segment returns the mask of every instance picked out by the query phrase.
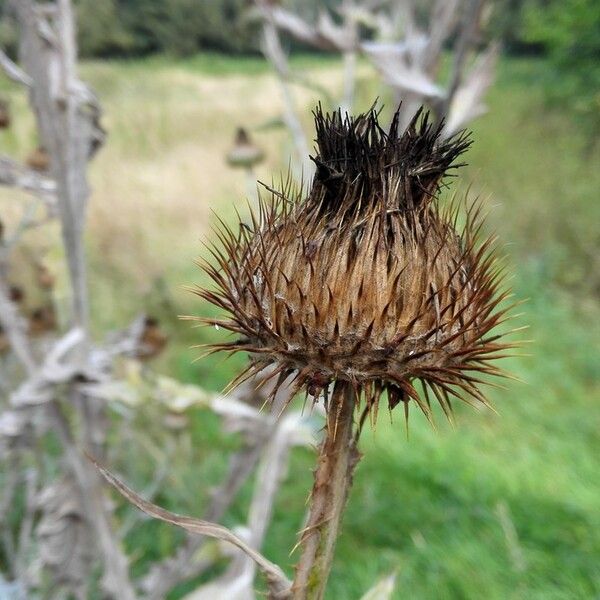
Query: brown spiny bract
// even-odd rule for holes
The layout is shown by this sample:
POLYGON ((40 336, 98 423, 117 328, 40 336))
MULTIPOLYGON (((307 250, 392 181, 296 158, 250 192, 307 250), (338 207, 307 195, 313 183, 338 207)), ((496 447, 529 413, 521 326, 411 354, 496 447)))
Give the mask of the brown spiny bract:
POLYGON ((491 362, 508 346, 490 331, 503 321, 506 310, 498 306, 509 294, 501 288, 502 276, 495 257, 492 239, 478 240, 481 223, 478 208, 468 208, 463 228, 457 228, 458 204, 444 210, 438 207, 438 194, 444 177, 471 143, 464 134, 443 140, 440 126, 431 125, 426 115, 418 114, 405 132, 399 132, 397 115, 386 133, 380 126, 375 110, 354 118, 342 117, 339 112, 328 115, 315 111, 317 137, 316 172, 309 195, 273 192, 261 205, 250 226, 242 224, 237 232, 223 226, 219 230, 220 245, 211 248, 217 263, 203 265, 216 285, 213 289, 198 289, 197 294, 229 313, 227 318, 203 320, 235 333, 234 341, 214 345, 213 350, 243 351, 252 355, 251 364, 237 382, 271 365, 278 384, 295 373, 295 387, 317 397, 322 393, 327 404, 327 388, 336 380, 348 381, 366 401, 364 416, 377 407, 384 390, 391 408, 412 399, 430 419, 430 397, 435 397, 450 418, 452 397, 486 402, 479 388, 481 374, 501 374, 491 362), (423 386, 422 398, 413 387, 418 380, 423 386))

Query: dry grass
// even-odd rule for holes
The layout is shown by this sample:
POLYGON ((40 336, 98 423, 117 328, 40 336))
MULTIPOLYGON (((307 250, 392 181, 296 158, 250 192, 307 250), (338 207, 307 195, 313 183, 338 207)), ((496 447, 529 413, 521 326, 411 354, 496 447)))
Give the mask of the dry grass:
MULTIPOLYGON (((109 142, 92 165, 91 176, 93 195, 90 211, 91 242, 95 253, 133 283, 138 292, 146 292, 149 282, 158 278, 188 270, 210 223, 212 210, 228 219, 234 204, 242 209, 248 190, 245 174, 227 167, 224 158, 238 125, 255 128, 281 114, 282 104, 277 82, 269 73, 250 77, 238 75, 213 76, 178 68, 158 69, 153 72, 144 71, 144 77, 130 77, 122 73, 110 80, 111 93, 101 94, 106 114, 105 124, 109 132, 109 142)), ((254 133, 255 140, 267 150, 267 160, 256 170, 258 179, 270 182, 272 173, 280 171, 286 165, 290 151, 286 134, 281 128, 254 133)), ((310 127, 310 112, 306 109, 317 101, 316 93, 298 89, 298 103, 310 127)), ((320 82, 334 91, 339 83, 339 75, 336 70, 324 69, 318 72, 320 82)), ((90 79, 102 88, 106 76, 103 65, 88 69, 90 79)))
MULTIPOLYGON (((196 243, 206 231, 212 210, 228 215, 231 211, 230 204, 243 205, 248 189, 245 174, 227 167, 224 158, 239 124, 253 129, 266 123, 282 113, 281 95, 276 79, 268 72, 250 77, 243 75, 212 75, 190 69, 165 66, 120 68, 112 64, 93 63, 84 67, 84 75, 100 95, 105 114, 103 124, 109 133, 108 142, 91 165, 90 243, 110 265, 142 289, 147 281, 191 261, 200 246, 196 243)), ((2 134, 12 155, 24 159, 37 142, 32 118, 26 109, 26 99, 19 90, 9 87, 8 94, 16 117, 12 131, 2 134)), ((291 149, 285 133, 280 127, 254 133, 255 140, 266 149, 267 159, 257 170, 256 177, 266 181, 286 166, 291 149)), ((309 109, 319 100, 316 93, 297 87, 298 101, 308 132, 312 121, 309 109)), ((322 68, 317 71, 317 82, 334 93, 342 82, 336 68, 322 68)), ((3 206, 14 206, 14 192, 3 190, 0 194, 8 200, 3 206)), ((8 220, 14 220, 20 211, 12 207, 8 220)))

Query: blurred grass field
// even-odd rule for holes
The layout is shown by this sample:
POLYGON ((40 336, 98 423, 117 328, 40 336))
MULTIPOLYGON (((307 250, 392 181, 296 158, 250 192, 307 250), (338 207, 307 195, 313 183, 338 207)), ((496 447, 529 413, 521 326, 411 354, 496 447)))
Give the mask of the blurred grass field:
MULTIPOLYGON (((530 324, 528 358, 507 359, 504 366, 525 382, 506 382, 506 389, 489 392, 500 415, 457 406, 457 426, 454 430, 438 418, 439 432, 432 431, 422 416, 413 412, 407 441, 402 415, 381 415, 379 426, 362 439, 363 460, 355 477, 327 599, 357 599, 380 577, 397 571, 397 598, 450 599, 567 599, 600 597, 600 207, 600 154, 565 115, 545 108, 538 81, 544 70, 543 62, 504 60, 499 65, 498 81, 488 96, 489 113, 473 124, 474 145, 466 157, 470 165, 460 175, 460 188, 482 195, 490 209, 488 228, 499 232, 513 275, 516 298, 529 298, 518 324, 530 324)), ((258 168, 257 178, 269 182, 286 168, 289 151, 285 130, 254 130, 282 111, 277 85, 263 61, 207 55, 179 62, 164 59, 83 64, 83 76, 94 86, 105 108, 108 142, 92 165, 88 243, 94 326, 98 332, 117 326, 144 309, 160 316, 172 339, 169 349, 156 364, 157 370, 216 391, 224 386, 241 362, 216 358, 193 363, 194 353, 187 348, 219 333, 192 329, 176 315, 201 313, 207 309, 180 286, 202 282, 192 259, 204 252, 199 240, 210 236, 211 210, 232 221, 235 207, 243 211, 246 188, 243 174, 229 169, 223 161, 237 125, 246 125, 267 152, 267 161, 258 168)), ((217 482, 236 441, 221 433, 217 419, 198 410, 187 444, 175 459, 167 484, 156 500, 177 511, 200 515, 211 485, 217 482)), ((289 476, 282 487, 265 546, 265 554, 290 569, 297 557, 289 557, 311 484, 314 453, 295 450, 289 476)), ((143 572, 149 561, 170 552, 181 535, 163 524, 144 522, 129 535, 128 548, 136 557, 135 572, 143 572)), ((35 144, 32 120, 25 112, 25 97, 2 81, 0 90, 9 95, 18 116, 14 129, 0 134, 1 147, 22 158, 35 144)), ((337 62, 300 57, 294 64, 335 95, 341 81, 337 62)), ((365 67, 360 67, 358 106, 366 109, 382 93, 365 67)), ((317 93, 298 89, 298 106, 308 132, 317 93)), ((248 486, 226 520, 230 525, 242 521, 252 488, 248 486)), ((139 458, 140 482, 152 472, 154 459, 149 455, 139 458)), ((14 201, 15 193, 1 191, 0 211, 14 201)), ((181 585, 172 598, 193 587, 181 585)), ((49 260, 58 266, 59 258, 50 251, 49 260)))

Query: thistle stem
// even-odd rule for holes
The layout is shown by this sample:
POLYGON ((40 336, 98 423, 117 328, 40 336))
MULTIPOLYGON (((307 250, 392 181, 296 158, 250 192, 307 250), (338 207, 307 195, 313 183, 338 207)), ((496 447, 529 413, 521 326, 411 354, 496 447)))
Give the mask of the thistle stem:
POLYGON ((335 546, 355 467, 360 457, 353 435, 353 419, 356 395, 352 386, 344 382, 336 382, 329 405, 326 432, 320 449, 311 497, 308 519, 300 540, 302 551, 292 588, 293 600, 319 600, 323 598, 327 581, 333 560, 335 546))

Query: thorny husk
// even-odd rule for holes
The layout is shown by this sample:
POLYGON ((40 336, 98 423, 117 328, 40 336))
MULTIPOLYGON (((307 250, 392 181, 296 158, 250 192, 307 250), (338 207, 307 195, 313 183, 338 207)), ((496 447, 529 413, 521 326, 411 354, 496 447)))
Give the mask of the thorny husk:
POLYGON ((370 414, 374 417, 384 391, 391 409, 403 401, 406 412, 412 399, 431 421, 430 397, 435 397, 448 417, 452 415, 451 398, 488 404, 480 389, 481 375, 502 375, 502 371, 492 363, 511 345, 490 332, 505 320, 508 309, 499 305, 510 295, 503 287, 503 274, 496 257, 493 238, 481 238, 480 205, 468 206, 462 228, 456 226, 462 209, 458 201, 443 209, 437 199, 448 171, 462 165, 456 161, 471 143, 464 132, 446 140, 441 135, 443 124, 432 125, 427 114, 418 113, 404 132, 398 132, 398 112, 387 132, 380 126, 375 109, 356 117, 342 116, 340 111, 324 115, 319 106, 315 113, 317 154, 312 158, 318 168, 308 195, 292 192, 289 185, 261 200, 258 213, 236 231, 222 223, 217 232, 221 244, 210 247, 217 264, 202 264, 216 285, 211 289, 197 289, 198 295, 229 313, 227 318, 202 320, 235 333, 235 340, 213 345, 213 351, 248 352, 252 359, 248 369, 233 382, 232 386, 272 365, 278 385, 295 373, 295 388, 328 402, 327 394, 333 381, 347 382, 365 402, 361 422, 370 414), (418 380, 423 385, 422 397, 414 387, 418 380))

